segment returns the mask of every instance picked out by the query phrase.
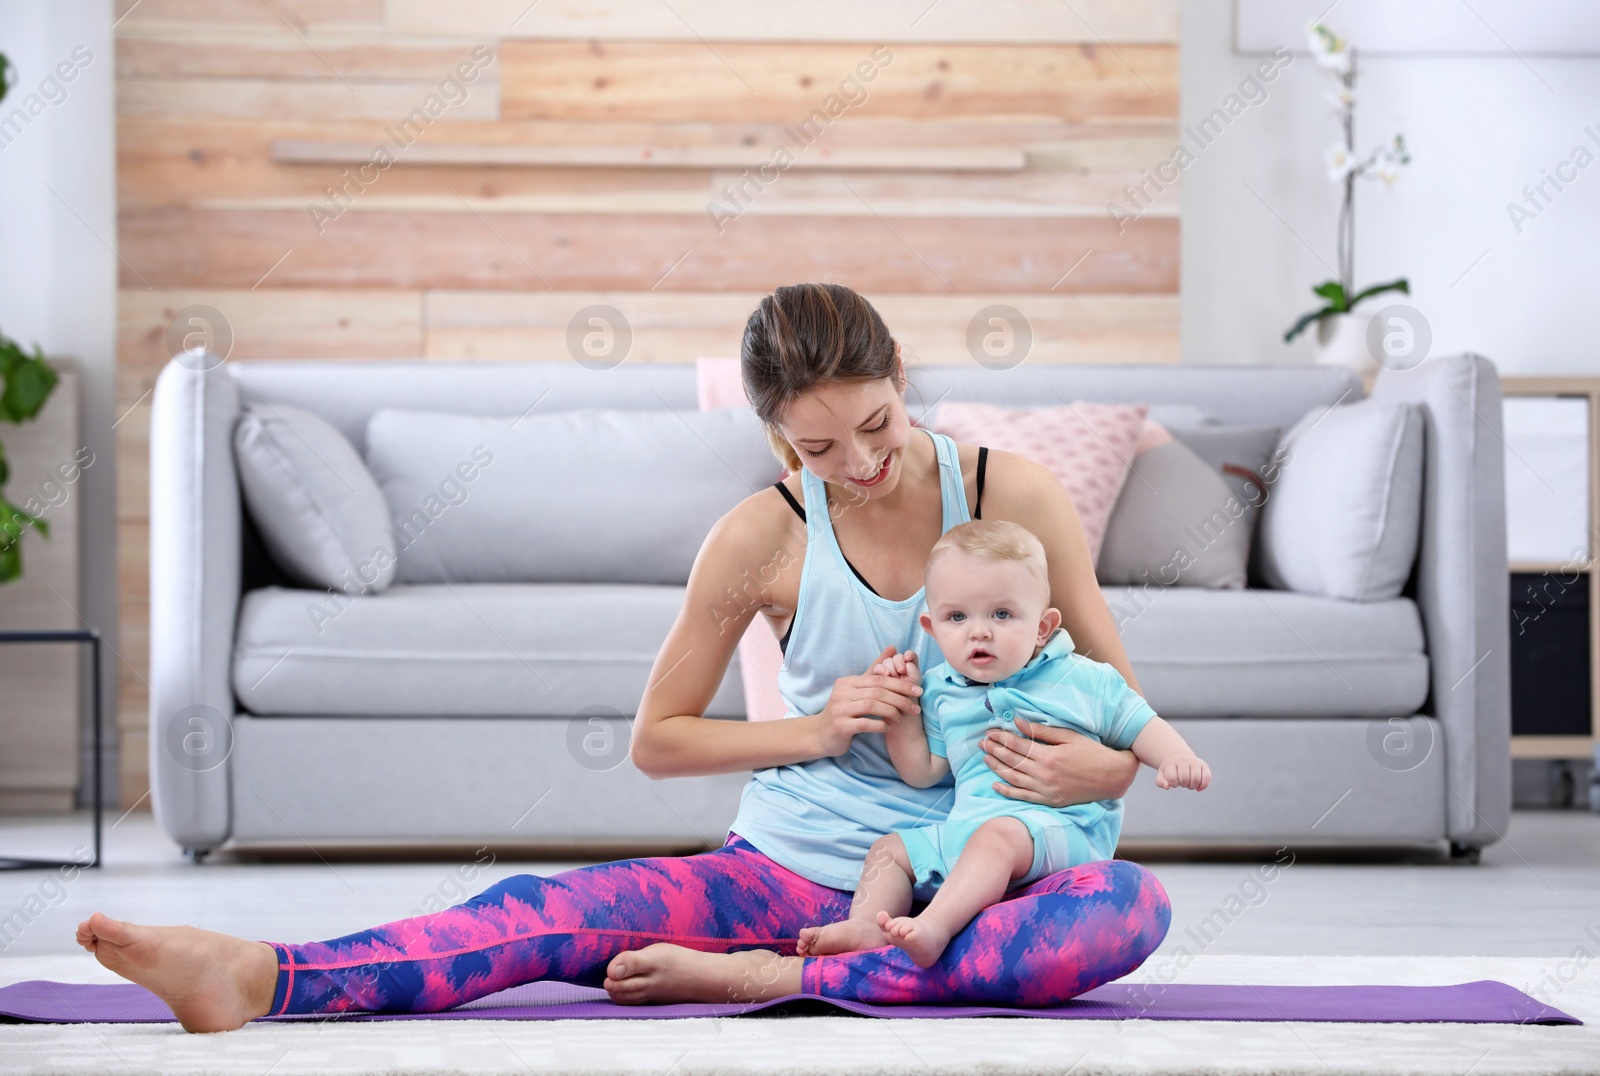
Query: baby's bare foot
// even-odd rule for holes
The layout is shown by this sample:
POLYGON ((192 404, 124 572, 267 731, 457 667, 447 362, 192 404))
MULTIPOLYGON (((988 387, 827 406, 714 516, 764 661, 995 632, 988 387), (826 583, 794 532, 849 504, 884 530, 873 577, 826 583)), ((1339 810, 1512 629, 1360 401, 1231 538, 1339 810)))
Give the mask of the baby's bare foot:
POLYGON ((878 923, 889 943, 905 951, 919 967, 928 968, 937 962, 950 941, 950 933, 937 923, 922 916, 891 917, 885 912, 879 912, 878 923))
POLYGON ((108 969, 150 990, 165 1002, 188 1032, 231 1030, 269 1012, 276 983, 278 957, 271 945, 186 926, 148 926, 119 921, 96 911, 77 927, 76 940, 108 969))
POLYGON ((797 949, 798 955, 812 957, 861 951, 879 948, 890 943, 876 923, 868 919, 848 918, 829 924, 804 928, 801 932, 797 949))

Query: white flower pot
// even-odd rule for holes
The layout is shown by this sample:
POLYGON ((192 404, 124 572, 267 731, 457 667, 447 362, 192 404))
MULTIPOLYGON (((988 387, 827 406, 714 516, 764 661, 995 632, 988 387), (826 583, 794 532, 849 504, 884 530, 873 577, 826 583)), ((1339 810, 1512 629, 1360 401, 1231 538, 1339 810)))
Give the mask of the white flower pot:
POLYGON ((1317 364, 1346 366, 1364 378, 1376 373, 1378 366, 1368 346, 1367 333, 1372 317, 1370 313, 1358 312, 1334 315, 1321 319, 1316 326, 1316 360, 1317 364))

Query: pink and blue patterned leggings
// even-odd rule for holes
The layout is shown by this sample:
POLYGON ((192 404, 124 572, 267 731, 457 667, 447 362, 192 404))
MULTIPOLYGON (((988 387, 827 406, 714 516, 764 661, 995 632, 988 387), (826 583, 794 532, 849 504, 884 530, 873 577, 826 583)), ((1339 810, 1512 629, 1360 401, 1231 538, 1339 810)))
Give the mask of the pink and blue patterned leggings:
MULTIPOLYGON (((767 948, 792 956, 800 928, 847 917, 852 893, 816 884, 775 863, 734 833, 720 849, 690 856, 623 860, 545 876, 515 875, 450 908, 327 941, 294 945, 274 943, 280 964, 272 1014, 441 1011, 512 986, 544 979, 600 986, 612 957, 660 941, 716 953, 767 948)), ((897 947, 805 959, 802 976, 806 993, 878 1003, 993 1003, 1026 1006, 1052 1006, 1133 971, 1158 947, 1170 924, 1170 900, 1152 872, 1127 860, 1085 863, 1040 879, 979 914, 951 943, 938 963, 922 970, 897 947)))

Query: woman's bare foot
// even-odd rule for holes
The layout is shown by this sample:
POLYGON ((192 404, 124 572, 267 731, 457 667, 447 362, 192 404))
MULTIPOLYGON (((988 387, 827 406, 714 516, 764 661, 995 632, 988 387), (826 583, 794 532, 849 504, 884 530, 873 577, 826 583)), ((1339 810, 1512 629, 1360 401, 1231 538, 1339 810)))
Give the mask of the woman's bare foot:
POLYGON ((679 1002, 742 1003, 801 993, 801 969, 803 957, 783 956, 771 950, 756 950, 731 953, 708 953, 668 943, 658 943, 620 954, 609 963, 604 986, 612 1000, 622 1005, 679 1002))
POLYGON ((912 916, 890 917, 887 912, 879 912, 878 921, 889 943, 904 950, 919 967, 927 968, 936 963, 950 941, 950 933, 943 926, 924 916, 912 916))
POLYGON ((186 926, 148 926, 119 921, 97 912, 77 926, 76 940, 108 969, 156 993, 172 1010, 187 1032, 232 1030, 269 1012, 275 990, 278 965, 277 953, 271 945, 186 926))
POLYGON ((818 956, 870 950, 890 944, 882 929, 874 921, 863 918, 848 918, 833 923, 803 928, 799 935, 797 951, 800 956, 818 956))

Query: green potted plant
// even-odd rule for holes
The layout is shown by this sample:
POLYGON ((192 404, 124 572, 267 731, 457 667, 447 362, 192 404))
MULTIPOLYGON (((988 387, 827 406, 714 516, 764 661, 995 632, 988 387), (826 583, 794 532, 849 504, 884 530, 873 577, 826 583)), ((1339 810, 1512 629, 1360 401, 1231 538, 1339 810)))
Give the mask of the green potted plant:
MULTIPOLYGON (((48 364, 36 343, 31 356, 15 342, 0 332, 0 421, 19 423, 32 419, 44 404, 58 381, 58 375, 48 364)), ((3 443, 0 443, 0 584, 12 581, 21 575, 21 542, 24 531, 31 528, 48 538, 48 523, 26 512, 5 497, 4 488, 9 478, 9 467, 3 443)))
POLYGON ((1315 322, 1319 363, 1347 365, 1365 374, 1376 367, 1376 360, 1369 353, 1366 340, 1367 319, 1355 313, 1355 306, 1367 298, 1392 291, 1409 294, 1409 282, 1403 278, 1357 290, 1354 285, 1353 252, 1354 234, 1353 203, 1356 180, 1378 178, 1390 186, 1410 159, 1403 136, 1397 133, 1358 161, 1355 156, 1353 116, 1355 100, 1356 51, 1350 44, 1319 23, 1310 27, 1310 46, 1320 68, 1336 79, 1336 88, 1328 95, 1341 125, 1342 139, 1327 150, 1328 179, 1343 185, 1337 236, 1338 278, 1314 286, 1311 291, 1324 300, 1324 305, 1301 316, 1283 336, 1286 343, 1315 322))

